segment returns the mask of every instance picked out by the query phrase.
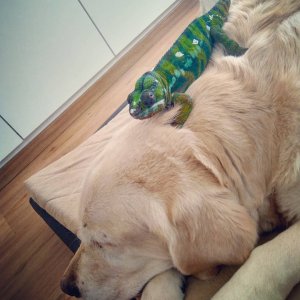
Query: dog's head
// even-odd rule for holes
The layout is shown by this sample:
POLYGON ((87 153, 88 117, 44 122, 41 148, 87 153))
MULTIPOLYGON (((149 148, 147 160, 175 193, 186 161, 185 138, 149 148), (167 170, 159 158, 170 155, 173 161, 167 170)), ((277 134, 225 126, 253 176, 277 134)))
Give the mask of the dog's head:
POLYGON ((197 149, 195 136, 189 131, 184 129, 178 130, 169 126, 160 126, 150 121, 144 122, 133 121, 119 135, 114 137, 95 162, 87 177, 82 195, 81 210, 82 223, 79 236, 82 241, 81 247, 72 260, 62 280, 62 287, 65 292, 88 299, 125 300, 134 297, 152 277, 172 267, 177 268, 182 274, 208 277, 218 265, 240 264, 247 258, 256 241, 256 225, 244 207, 239 204, 237 197, 225 186, 220 169, 211 162, 209 157, 197 149))
MULTIPOLYGON (((172 267, 172 263, 168 255, 167 246, 154 230, 148 227, 151 218, 148 214, 152 212, 152 207, 146 203, 146 199, 153 200, 132 183, 127 185, 117 181, 108 175, 97 179, 96 183, 86 184, 92 191, 85 193, 86 201, 83 207, 82 225, 79 234, 82 243, 65 273, 61 283, 62 288, 66 293, 86 299, 109 300, 118 299, 123 300, 132 298, 138 294, 146 283, 154 276, 172 267), (107 182, 111 180, 111 184, 107 182)), ((156 218, 153 214, 152 221, 156 218)))

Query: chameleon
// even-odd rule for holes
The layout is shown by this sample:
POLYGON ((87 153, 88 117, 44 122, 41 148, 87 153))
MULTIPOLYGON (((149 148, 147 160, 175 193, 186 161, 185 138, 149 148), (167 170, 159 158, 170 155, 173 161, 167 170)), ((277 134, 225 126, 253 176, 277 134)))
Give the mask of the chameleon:
POLYGON ((239 56, 245 53, 247 49, 239 46, 238 43, 230 39, 223 30, 222 27, 227 18, 230 4, 230 0, 219 0, 215 6, 208 12, 192 21, 171 47, 161 59, 152 71, 147 72, 140 77, 136 82, 134 91, 129 94, 127 101, 129 104, 129 112, 131 116, 137 119, 146 119, 162 111, 170 108, 177 104, 180 104, 180 109, 172 124, 181 127, 187 119, 192 109, 193 105, 191 97, 184 93, 191 84, 202 74, 210 59, 215 42, 219 42, 224 47, 227 54, 230 55, 239 56))

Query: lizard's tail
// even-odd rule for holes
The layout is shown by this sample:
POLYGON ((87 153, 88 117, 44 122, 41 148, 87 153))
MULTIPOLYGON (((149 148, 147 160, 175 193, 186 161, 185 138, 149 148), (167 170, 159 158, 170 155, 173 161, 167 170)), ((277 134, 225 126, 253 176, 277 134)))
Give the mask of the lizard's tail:
POLYGON ((267 6, 265 2, 264 4, 264 8, 262 12, 262 13, 254 26, 253 31, 255 32, 260 31, 266 28, 275 27, 276 27, 282 22, 289 17, 300 10, 300 0, 286 0, 284 1, 280 0, 276 0, 278 1, 273 1, 268 5, 267 6))

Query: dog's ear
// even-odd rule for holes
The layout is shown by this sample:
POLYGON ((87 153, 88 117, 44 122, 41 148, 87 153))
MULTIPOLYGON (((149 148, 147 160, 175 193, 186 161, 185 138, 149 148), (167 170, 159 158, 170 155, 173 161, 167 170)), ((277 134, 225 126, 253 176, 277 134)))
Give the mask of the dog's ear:
POLYGON ((197 276, 202 279, 209 277, 218 265, 230 265, 241 264, 247 259, 257 240, 257 235, 256 224, 244 207, 234 202, 230 197, 230 193, 223 191, 205 194, 203 199, 182 199, 180 205, 174 207, 172 220, 174 231, 174 235, 169 237, 169 250, 174 264, 177 269, 184 274, 197 276))

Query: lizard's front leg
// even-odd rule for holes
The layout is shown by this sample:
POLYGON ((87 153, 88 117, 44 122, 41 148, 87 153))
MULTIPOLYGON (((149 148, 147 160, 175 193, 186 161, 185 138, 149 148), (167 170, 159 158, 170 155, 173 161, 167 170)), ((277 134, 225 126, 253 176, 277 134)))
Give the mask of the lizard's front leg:
POLYGON ((187 118, 188 118, 193 106, 192 98, 188 95, 184 93, 174 93, 172 96, 172 100, 174 104, 174 105, 179 104, 181 107, 178 114, 175 117, 172 123, 172 125, 179 127, 182 127, 185 122, 186 122, 187 118))
POLYGON ((224 48, 228 55, 237 56, 243 55, 247 50, 247 48, 244 48, 240 46, 237 42, 229 38, 222 28, 218 26, 214 27, 215 26, 212 26, 210 31, 211 35, 215 42, 217 42, 223 45, 224 48))

